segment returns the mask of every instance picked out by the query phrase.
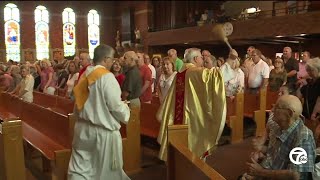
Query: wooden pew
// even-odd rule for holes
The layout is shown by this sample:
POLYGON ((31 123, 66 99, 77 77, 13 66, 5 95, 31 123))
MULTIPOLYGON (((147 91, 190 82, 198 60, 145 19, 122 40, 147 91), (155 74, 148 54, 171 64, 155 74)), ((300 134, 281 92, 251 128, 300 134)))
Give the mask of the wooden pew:
POLYGON ((141 134, 149 137, 156 138, 157 138, 159 133, 160 127, 160 122, 156 120, 156 114, 159 108, 160 104, 154 103, 149 104, 145 103, 141 103, 141 114, 140 118, 141 124, 141 134))
MULTIPOLYGON (((65 179, 67 171, 70 155, 70 151, 71 145, 69 129, 69 120, 68 116, 63 115, 42 107, 35 104, 29 103, 21 100, 6 93, 1 93, 1 107, 6 107, 7 112, 13 113, 15 115, 20 117, 22 121, 23 138, 28 144, 38 151, 43 155, 44 164, 48 164, 50 172, 50 179, 65 179), (2 101, 2 100, 6 99, 6 101, 2 101)), ((1 108, 2 110, 5 108, 1 108)))
POLYGON ((243 139, 243 124, 244 98, 244 94, 242 93, 238 93, 235 98, 234 101, 231 101, 230 98, 227 98, 227 125, 232 129, 231 134, 231 143, 237 143, 242 141, 243 139))
POLYGON ((279 93, 278 92, 268 91, 267 90, 266 105, 266 110, 271 110, 273 106, 276 102, 279 96, 278 95, 279 93))
POLYGON ((266 90, 261 90, 259 94, 259 110, 254 111, 254 119, 256 123, 257 126, 256 131, 256 136, 260 136, 264 135, 265 131, 266 121, 266 90))
MULTIPOLYGON (((140 122, 139 120, 140 110, 138 111, 137 109, 131 108, 131 114, 130 119, 127 126, 125 124, 121 124, 120 132, 123 139, 122 143, 124 148, 123 152, 124 170, 128 173, 134 173, 140 171, 141 152, 140 149, 140 122)), ((73 130, 75 122, 75 118, 72 114, 64 115, 54 111, 57 110, 49 107, 50 101, 53 102, 52 97, 48 96, 46 96, 42 93, 36 93, 39 102, 46 107, 51 108, 49 109, 43 107, 41 108, 45 109, 49 110, 47 111, 69 119, 68 121, 62 122, 53 121, 54 118, 60 118, 58 117, 52 116, 53 118, 46 122, 36 123, 32 123, 32 125, 24 125, 25 128, 29 130, 34 126, 42 130, 39 131, 46 131, 47 128, 63 125, 63 127, 61 127, 65 133, 58 137, 60 138, 57 140, 65 145, 68 143, 62 141, 67 139, 69 143, 67 147, 70 152, 73 135, 73 130), (38 126, 42 123, 46 123, 46 126, 40 127, 38 126), (48 97, 48 104, 46 98, 48 97), (68 135, 65 134, 68 133, 68 135)), ((15 101, 12 101, 12 97, 7 94, 2 97, 10 104, 9 106, 11 110, 13 104, 18 104, 19 107, 21 107, 21 103, 25 103, 30 105, 22 112, 25 112, 23 116, 16 112, 18 114, 22 117, 22 120, 26 119, 30 119, 38 112, 28 107, 36 106, 40 106, 33 103, 22 102, 20 103, 15 103, 15 101)), ((60 160, 61 167, 65 162, 64 172, 66 172, 68 162, 60 160)), ((69 100, 64 98, 59 97, 55 100, 58 102, 60 101, 69 100)), ((47 135, 48 137, 54 136, 58 136, 53 132, 47 135)), ((63 104, 68 105, 69 102, 56 103, 59 105, 63 104)), ((29 132, 29 136, 31 136, 32 132, 26 131, 29 132)), ((45 119, 45 115, 43 115, 43 119, 45 119)), ((68 159, 70 158, 68 154, 68 159)), ((22 109, 18 108, 16 109, 22 109)))
POLYGON ((26 180, 26 172, 24 162, 23 144, 22 133, 22 122, 17 118, 3 119, 2 120, 3 116, 1 116, 0 131, 0 180, 26 180))
POLYGON ((253 94, 246 92, 244 94, 244 117, 246 117, 251 118, 255 120, 257 126, 256 131, 256 136, 260 136, 264 133, 266 120, 266 96, 267 92, 266 90, 262 90, 257 94, 253 94))
POLYGON ((34 91, 33 94, 34 98, 33 103, 37 104, 46 108, 49 108, 53 110, 62 114, 67 115, 73 112, 74 104, 74 102, 70 99, 65 98, 63 97, 52 95, 47 94, 39 92, 34 91))
POLYGON ((196 179, 203 180, 207 179, 216 180, 224 180, 226 179, 216 171, 209 166, 198 157, 193 154, 188 148, 188 129, 187 125, 175 125, 171 126, 168 126, 168 154, 167 177, 168 180, 181 180, 179 179, 187 180, 191 180, 196 179))

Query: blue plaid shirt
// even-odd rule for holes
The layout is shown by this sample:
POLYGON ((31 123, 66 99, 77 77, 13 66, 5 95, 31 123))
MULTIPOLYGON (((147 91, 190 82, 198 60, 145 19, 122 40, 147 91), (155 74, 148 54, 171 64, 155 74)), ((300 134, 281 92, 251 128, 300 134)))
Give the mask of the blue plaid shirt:
POLYGON ((315 148, 316 150, 315 142, 312 131, 307 128, 303 123, 303 122, 300 118, 293 123, 287 130, 281 130, 277 123, 272 119, 273 113, 268 120, 267 125, 270 131, 269 134, 269 141, 266 158, 262 161, 261 165, 266 169, 279 170, 292 170, 300 172, 300 179, 304 179, 307 174, 306 172, 313 172, 314 170, 315 156, 316 158, 315 148), (308 160, 306 164, 296 165, 290 162, 289 155, 290 151, 296 147, 301 147, 307 152, 307 156, 308 160))

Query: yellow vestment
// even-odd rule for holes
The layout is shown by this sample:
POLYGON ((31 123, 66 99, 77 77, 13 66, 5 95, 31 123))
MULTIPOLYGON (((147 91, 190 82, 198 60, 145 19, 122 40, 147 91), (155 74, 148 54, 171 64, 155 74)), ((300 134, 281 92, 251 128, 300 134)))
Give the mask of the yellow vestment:
POLYGON ((86 102, 89 95, 89 91, 88 86, 90 86, 92 84, 102 76, 105 74, 110 73, 106 68, 97 68, 87 76, 85 74, 80 78, 79 83, 75 86, 73 90, 75 98, 75 103, 77 110, 81 111, 84 106, 85 102, 86 102))
MULTIPOLYGON (((224 83, 220 69, 208 69, 191 66, 186 64, 185 84, 183 122, 185 124, 189 124, 188 133, 188 148, 200 158, 206 151, 210 154, 215 148, 222 133, 225 124, 226 116, 226 101, 224 83)), ((173 124, 175 115, 176 89, 176 78, 175 78, 163 103, 160 107, 157 113, 157 119, 161 121, 160 131, 159 132, 158 141, 161 145, 159 158, 166 161, 167 152, 167 126, 173 124)))

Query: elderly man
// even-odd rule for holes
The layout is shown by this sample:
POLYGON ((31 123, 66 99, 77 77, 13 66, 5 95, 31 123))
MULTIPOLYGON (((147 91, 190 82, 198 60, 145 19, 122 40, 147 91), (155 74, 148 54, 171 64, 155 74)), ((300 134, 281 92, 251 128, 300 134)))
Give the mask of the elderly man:
POLYGON ((125 53, 123 57, 123 62, 121 59, 121 65, 123 68, 123 74, 124 72, 126 78, 125 79, 122 86, 122 99, 125 100, 130 101, 130 105, 133 106, 140 107, 140 100, 139 98, 141 94, 142 84, 142 80, 139 69, 136 63, 138 61, 138 57, 136 53, 133 51, 129 51, 125 53))
POLYGON ((216 58, 212 55, 211 55, 204 57, 204 67, 208 68, 209 69, 216 68, 217 66, 217 62, 216 58))
POLYGON ((77 118, 74 129, 74 137, 72 145, 72 152, 69 164, 68 175, 68 180, 85 180, 89 179, 102 180, 108 179, 121 180, 125 180, 129 178, 122 169, 123 165, 122 154, 122 140, 119 129, 121 128, 120 122, 127 124, 129 119, 130 113, 129 107, 126 103, 122 102, 120 97, 121 93, 120 87, 114 76, 109 70, 112 64, 115 51, 109 46, 101 44, 95 48, 93 61, 94 65, 87 68, 79 82, 74 88, 75 102, 75 109, 74 113, 77 118))
POLYGON ((249 92, 254 93, 256 93, 260 90, 258 89, 263 89, 267 87, 268 83, 269 76, 270 72, 269 67, 267 63, 261 59, 261 51, 257 49, 255 49, 252 53, 252 60, 253 58, 254 65, 250 71, 249 70, 248 83, 248 88, 249 92))
POLYGON ((176 71, 179 72, 183 65, 183 61, 177 57, 177 51, 175 49, 171 49, 167 51, 168 55, 168 56, 174 60, 175 68, 176 66, 176 71))
POLYGON ((274 116, 269 124, 271 128, 269 134, 269 142, 267 146, 264 146, 257 148, 261 151, 257 155, 251 157, 251 162, 247 163, 249 170, 249 172, 243 175, 243 179, 251 179, 254 177, 258 178, 277 179, 301 179, 303 180, 312 179, 311 174, 314 170, 315 156, 315 143, 312 131, 305 126, 299 115, 302 113, 302 106, 300 101, 297 97, 290 95, 284 95, 279 98, 274 108, 273 107, 274 116), (307 153, 300 157, 295 154, 290 153, 296 146, 302 149, 307 153), (296 161, 301 164, 294 164, 290 158, 296 161), (300 160, 304 157, 304 161, 300 160))
POLYGON ((16 95, 20 98, 21 98, 25 101, 32 103, 33 101, 33 92, 34 82, 35 82, 33 77, 30 73, 30 69, 28 66, 24 65, 23 64, 20 68, 22 79, 15 89, 10 93, 16 95))
POLYGON ((292 49, 289 47, 284 47, 283 51, 283 55, 282 59, 284 60, 284 66, 287 73, 287 84, 289 88, 290 94, 294 94, 296 90, 296 85, 295 85, 297 81, 297 73, 299 70, 299 66, 298 62, 292 55, 292 49))
POLYGON ((80 79, 82 74, 86 71, 87 67, 91 65, 91 59, 89 54, 87 53, 81 53, 80 56, 79 60, 80 59, 81 68, 79 72, 79 75, 78 80, 80 79))
POLYGON ((203 61, 201 51, 196 48, 191 48, 186 51, 185 58, 186 62, 174 79, 163 103, 161 104, 157 113, 157 118, 161 123, 158 139, 157 139, 161 146, 159 157, 162 160, 166 161, 167 135, 167 129, 168 125, 189 124, 188 133, 188 148, 199 157, 204 158, 212 152, 220 137, 225 124, 226 110, 226 105, 224 87, 221 72, 217 69, 209 70, 203 67, 203 61), (190 110, 192 109, 197 109, 197 111, 190 110), (200 102, 207 102, 205 103, 198 103, 200 102))

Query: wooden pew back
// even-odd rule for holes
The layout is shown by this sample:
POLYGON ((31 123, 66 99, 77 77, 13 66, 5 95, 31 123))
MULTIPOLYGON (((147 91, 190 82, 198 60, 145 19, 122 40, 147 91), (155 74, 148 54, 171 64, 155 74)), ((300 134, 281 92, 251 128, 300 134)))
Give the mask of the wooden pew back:
POLYGON ((157 138, 159 133, 160 127, 160 122, 156 120, 156 114, 159 108, 160 104, 155 103, 149 104, 145 103, 141 103, 141 118, 140 116, 141 122, 141 134, 149 137, 156 138, 157 138))
POLYGON ((244 116, 246 117, 253 118, 254 114, 254 111, 259 110, 259 96, 258 94, 254 94, 247 92, 245 92, 244 95, 244 116))
POLYGON ((3 121, 1 120, 0 127, 0 180, 25 180, 26 178, 24 160, 23 144, 22 131, 22 124, 20 120, 3 121))
POLYGON ((267 90, 267 93, 266 104, 267 102, 266 106, 266 110, 271 110, 273 105, 274 104, 275 104, 279 96, 278 97, 278 92, 268 91, 267 90))
POLYGON ((169 180, 174 180, 178 179, 189 180, 197 179, 202 180, 212 179, 213 180, 224 180, 224 178, 216 171, 209 166, 198 157, 194 154, 188 149, 188 125, 173 125, 168 127, 168 155, 167 178, 169 180))
POLYGON ((60 144, 67 148, 70 148, 71 146, 69 134, 69 123, 68 116, 63 115, 43 107, 37 105, 32 103, 24 102, 26 101, 20 101, 23 105, 24 109, 22 112, 21 119, 25 122, 27 123, 34 128, 46 135, 59 144, 60 144))

